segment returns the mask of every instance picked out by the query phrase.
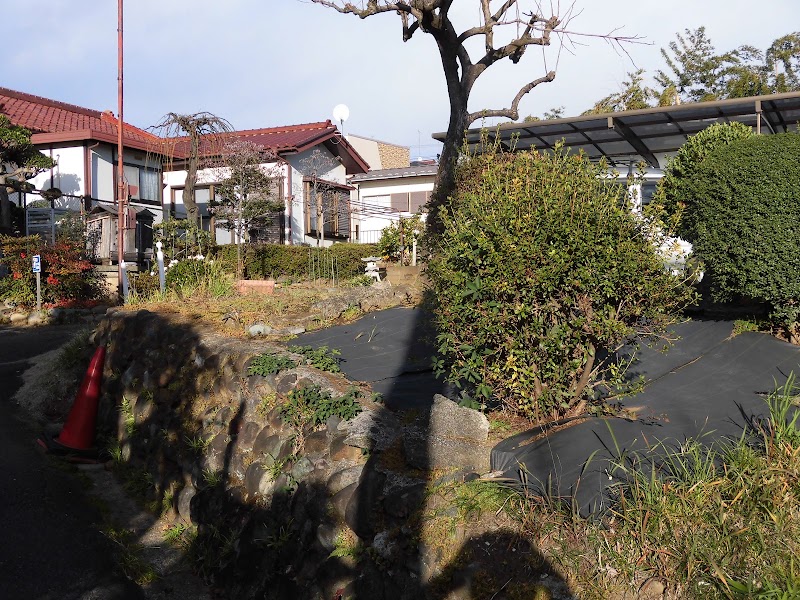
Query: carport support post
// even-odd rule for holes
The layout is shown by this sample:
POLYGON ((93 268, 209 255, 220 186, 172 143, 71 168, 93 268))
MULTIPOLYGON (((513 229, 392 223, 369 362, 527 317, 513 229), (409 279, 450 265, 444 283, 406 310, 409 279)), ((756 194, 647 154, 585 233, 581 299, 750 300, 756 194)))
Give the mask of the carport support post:
POLYGON ((162 242, 156 242, 157 252, 157 261, 159 277, 160 290, 162 294, 165 292, 165 278, 164 259, 164 255, 162 249, 162 242))

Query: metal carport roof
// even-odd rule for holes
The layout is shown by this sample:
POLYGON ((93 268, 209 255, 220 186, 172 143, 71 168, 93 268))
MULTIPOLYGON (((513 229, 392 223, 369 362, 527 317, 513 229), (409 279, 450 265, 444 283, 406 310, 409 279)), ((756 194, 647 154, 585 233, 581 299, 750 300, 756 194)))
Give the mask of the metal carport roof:
MULTIPOLYGON (((507 123, 494 127, 474 128, 467 131, 467 140, 471 148, 480 142, 481 131, 485 131, 490 140, 498 139, 505 149, 525 150, 532 147, 547 150, 563 139, 565 147, 575 151, 583 150, 591 159, 607 158, 611 164, 627 164, 642 160, 654 168, 660 167, 656 154, 677 151, 690 136, 715 123, 736 121, 752 127, 759 133, 777 133, 797 130, 800 119, 800 92, 786 93, 634 110, 523 123, 507 123)), ((443 142, 446 133, 434 133, 433 138, 443 142)))

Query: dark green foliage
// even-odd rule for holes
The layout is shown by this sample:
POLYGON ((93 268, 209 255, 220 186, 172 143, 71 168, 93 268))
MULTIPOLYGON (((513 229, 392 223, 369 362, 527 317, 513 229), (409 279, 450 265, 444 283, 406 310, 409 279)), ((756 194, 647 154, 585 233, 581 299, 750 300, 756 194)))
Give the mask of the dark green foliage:
POLYGON ((41 255, 42 269, 41 281, 42 291, 42 302, 46 306, 74 307, 91 304, 104 296, 104 290, 99 274, 86 256, 85 247, 67 239, 61 239, 51 245, 44 244, 41 238, 36 235, 25 237, 0 236, 1 263, 7 266, 11 272, 10 276, 0 281, 0 298, 6 298, 23 305, 33 305, 36 300, 36 279, 32 272, 31 257, 36 254, 41 255))
POLYGON ((387 257, 391 260, 399 260, 410 254, 412 247, 414 238, 425 229, 418 214, 397 223, 393 223, 382 230, 381 237, 377 244, 378 256, 387 257), (403 235, 401 245, 401 230, 403 235), (419 232, 415 235, 414 231, 419 232))
POLYGON ((230 273, 236 273, 237 257, 237 248, 235 244, 213 245, 209 250, 209 255, 215 262, 219 264, 223 271, 230 273))
POLYGON ((330 349, 326 346, 322 346, 316 349, 311 346, 300 346, 295 345, 287 347, 289 351, 304 356, 308 364, 321 370, 336 373, 342 372, 339 364, 341 359, 338 358, 340 351, 335 349, 330 349))
POLYGON ((168 269, 166 273, 165 282, 167 288, 176 289, 184 286, 188 286, 193 288, 202 287, 210 280, 223 277, 224 275, 219 265, 204 260, 188 259, 179 262, 168 269))
POLYGON ((263 354, 253 358, 247 370, 248 375, 258 375, 265 376, 278 373, 279 371, 293 368, 297 366, 296 362, 285 356, 281 356, 273 354, 263 354))
POLYGON ((273 244, 248 245, 245 254, 245 274, 248 279, 267 279, 285 276, 294 279, 309 279, 320 276, 320 273, 311 273, 315 265, 319 265, 323 254, 328 255, 333 263, 336 277, 342 281, 364 273, 364 264, 361 259, 375 254, 377 250, 376 245, 344 243, 340 243, 327 248, 314 248, 273 244))
POLYGON ((767 303, 771 306, 773 323, 793 328, 800 319, 800 192, 800 134, 780 134, 767 136, 754 136, 717 149, 701 164, 687 188, 690 195, 694 198, 695 226, 693 241, 696 254, 703 260, 710 276, 712 300, 726 301, 742 297, 767 303))
POLYGON ((437 370, 471 391, 476 398, 493 397, 518 413, 537 420, 581 411, 603 371, 596 356, 603 349, 612 347, 642 324, 654 325, 664 314, 679 309, 692 293, 666 272, 649 241, 642 235, 642 223, 619 203, 620 187, 603 181, 606 165, 593 165, 583 156, 566 154, 559 149, 552 155, 533 152, 504 154, 490 147, 482 155, 469 158, 461 165, 451 208, 443 212, 444 233, 437 240, 428 271, 437 305, 439 355, 437 370))
POLYGON ((703 161, 716 149, 754 135, 750 128, 740 123, 733 122, 728 124, 715 124, 690 137, 666 167, 663 178, 659 184, 654 201, 649 211, 664 211, 659 216, 676 228, 680 236, 691 241, 694 237, 696 215, 693 209, 693 195, 689 190, 696 173, 703 161))
POLYGON ((336 416, 346 421, 353 418, 361 412, 362 408, 357 399, 362 396, 359 391, 354 389, 342 396, 335 397, 318 386, 294 389, 289 394, 286 402, 280 406, 279 410, 282 420, 298 428, 302 428, 305 424, 309 423, 315 426, 323 424, 332 416, 336 416))
POLYGON ((139 272, 128 272, 128 278, 130 291, 135 294, 140 298, 147 298, 160 290, 160 284, 159 275, 145 271, 139 272))

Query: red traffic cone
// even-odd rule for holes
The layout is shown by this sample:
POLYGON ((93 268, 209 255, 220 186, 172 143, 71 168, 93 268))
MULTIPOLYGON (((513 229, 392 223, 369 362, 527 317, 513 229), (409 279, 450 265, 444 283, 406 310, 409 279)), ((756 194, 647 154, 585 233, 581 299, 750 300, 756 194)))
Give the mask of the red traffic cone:
POLYGON ((87 450, 91 448, 94 441, 103 365, 106 351, 105 346, 99 346, 95 352, 79 389, 74 403, 64 426, 60 434, 54 441, 65 447, 77 450, 87 450))

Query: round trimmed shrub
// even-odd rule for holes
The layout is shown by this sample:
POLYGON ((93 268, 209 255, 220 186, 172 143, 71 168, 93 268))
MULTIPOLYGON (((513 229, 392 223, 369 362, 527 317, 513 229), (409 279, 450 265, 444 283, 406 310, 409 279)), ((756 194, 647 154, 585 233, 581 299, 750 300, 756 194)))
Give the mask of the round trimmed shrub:
POLYGON ((593 395, 593 388, 608 376, 600 356, 639 328, 652 326, 685 304, 693 293, 667 272, 642 230, 642 223, 620 201, 622 186, 608 180, 604 164, 594 165, 584 156, 557 151, 550 155, 530 151, 507 155, 491 149, 468 159, 458 169, 457 184, 451 203, 442 213, 443 235, 431 239, 433 250, 427 271, 435 298, 438 329, 436 371, 480 397, 498 400, 506 407, 535 421, 581 412, 593 395))
POLYGON ((698 169, 705 159, 717 149, 754 135, 750 127, 737 122, 731 123, 715 124, 690 137, 671 160, 664 171, 664 176, 659 183, 654 201, 649 210, 663 209, 665 221, 671 224, 670 229, 674 229, 683 238, 691 240, 695 237, 694 230, 697 216, 693 210, 694 199, 691 190, 692 182, 698 169))
POLYGON ((694 252, 704 261, 710 280, 711 297, 716 301, 728 301, 743 298, 766 303, 771 307, 773 324, 786 327, 790 336, 799 337, 798 324, 800 317, 800 135, 790 133, 748 138, 718 149, 708 157, 698 169, 688 189, 694 200, 695 223, 694 252))

